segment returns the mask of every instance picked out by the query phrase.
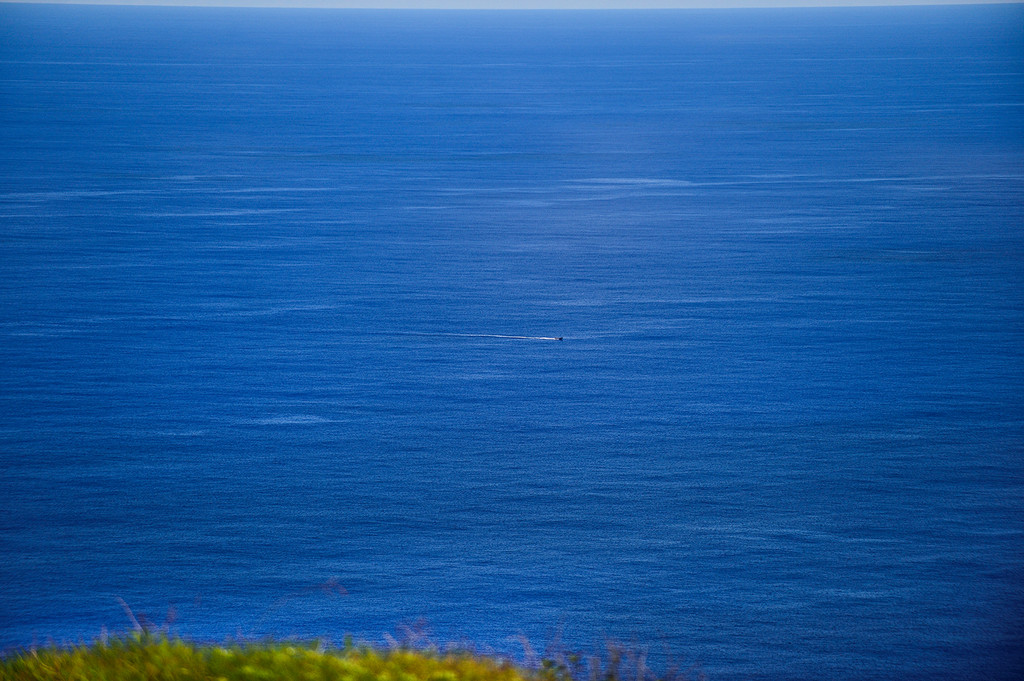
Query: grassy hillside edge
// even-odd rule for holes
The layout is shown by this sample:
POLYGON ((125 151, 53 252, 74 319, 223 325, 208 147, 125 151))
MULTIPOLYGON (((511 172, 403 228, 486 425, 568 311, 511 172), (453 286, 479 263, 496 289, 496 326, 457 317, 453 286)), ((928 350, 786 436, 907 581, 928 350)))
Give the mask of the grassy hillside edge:
POLYGON ((502 658, 468 652, 398 647, 385 649, 347 644, 341 648, 325 647, 315 643, 271 642, 217 645, 205 645, 163 636, 140 635, 70 648, 49 647, 24 651, 0 659, 0 681, 137 681, 142 680, 175 681, 192 680, 215 681, 537 681, 626 681, 679 680, 690 675, 673 673, 658 678, 645 667, 643 658, 612 647, 602 659, 561 654, 525 668, 502 658))

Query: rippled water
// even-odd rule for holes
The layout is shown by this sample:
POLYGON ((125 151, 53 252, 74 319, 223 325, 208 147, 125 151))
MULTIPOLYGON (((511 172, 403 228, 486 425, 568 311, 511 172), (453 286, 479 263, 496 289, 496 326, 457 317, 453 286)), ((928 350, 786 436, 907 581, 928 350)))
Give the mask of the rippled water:
POLYGON ((558 629, 568 645, 588 648, 607 635, 668 648, 715 679, 1015 678, 1021 669, 1024 562, 1022 219, 1024 215, 1024 15, 1019 7, 620 13, 343 12, 2 6, 0 21, 0 644, 85 638, 130 626, 118 597, 159 624, 173 606, 176 630, 191 637, 356 635, 377 643, 398 624, 426 617, 436 636, 514 651, 520 631, 539 645, 558 629), (347 596, 317 588, 335 577, 347 596))

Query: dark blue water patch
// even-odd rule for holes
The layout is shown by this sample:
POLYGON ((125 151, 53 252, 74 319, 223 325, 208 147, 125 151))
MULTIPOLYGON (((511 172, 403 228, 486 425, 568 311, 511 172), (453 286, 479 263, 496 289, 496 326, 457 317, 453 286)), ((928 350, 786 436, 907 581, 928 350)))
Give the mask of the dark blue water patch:
POLYGON ((539 645, 557 630, 569 646, 586 647, 608 636, 664 645, 714 678, 1015 678, 1020 670, 1022 382, 1022 38, 1019 6, 710 12, 558 13, 303 12, 5 5, 0 55, 0 237, 5 255, 0 272, 0 538, 0 641, 6 646, 92 637, 131 624, 118 599, 159 624, 173 606, 176 630, 191 637, 356 635, 377 642, 398 624, 426 617, 438 637, 518 653, 520 632, 539 645))

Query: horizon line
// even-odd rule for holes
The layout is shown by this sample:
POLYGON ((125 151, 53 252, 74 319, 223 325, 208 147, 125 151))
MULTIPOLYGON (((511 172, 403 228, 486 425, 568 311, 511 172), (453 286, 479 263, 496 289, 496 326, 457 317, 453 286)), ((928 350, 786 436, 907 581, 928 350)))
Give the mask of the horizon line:
POLYGON ((13 4, 176 7, 296 9, 411 10, 475 10, 492 11, 551 10, 562 11, 732 9, 846 8, 999 5, 1024 4, 1024 0, 725 0, 721 2, 710 0, 641 0, 635 3, 624 0, 326 0, 300 0, 293 2, 282 0, 0 0, 0 4, 13 4))

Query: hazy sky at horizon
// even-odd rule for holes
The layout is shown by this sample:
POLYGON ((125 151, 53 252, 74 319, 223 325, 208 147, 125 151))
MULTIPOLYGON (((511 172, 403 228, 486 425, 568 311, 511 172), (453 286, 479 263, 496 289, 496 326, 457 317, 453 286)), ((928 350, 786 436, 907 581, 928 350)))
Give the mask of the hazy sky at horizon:
POLYGON ((243 7, 288 7, 446 9, 637 9, 710 8, 822 6, 933 5, 969 4, 1015 4, 1023 0, 452 0, 0 0, 0 3, 18 2, 60 4, 232 6, 243 7))

